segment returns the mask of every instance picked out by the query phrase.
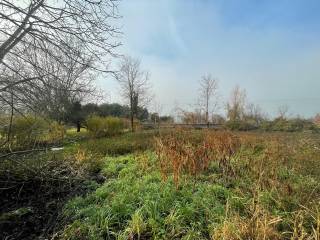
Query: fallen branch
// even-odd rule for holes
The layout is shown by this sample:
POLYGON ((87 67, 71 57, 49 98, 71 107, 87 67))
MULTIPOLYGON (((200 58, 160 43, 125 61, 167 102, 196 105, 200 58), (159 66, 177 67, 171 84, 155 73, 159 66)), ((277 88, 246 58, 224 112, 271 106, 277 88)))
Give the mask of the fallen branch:
POLYGON ((48 148, 44 148, 42 149, 34 149, 26 150, 11 152, 0 156, 0 158, 8 157, 9 156, 18 154, 22 154, 34 152, 41 151, 46 151, 47 149, 48 148))

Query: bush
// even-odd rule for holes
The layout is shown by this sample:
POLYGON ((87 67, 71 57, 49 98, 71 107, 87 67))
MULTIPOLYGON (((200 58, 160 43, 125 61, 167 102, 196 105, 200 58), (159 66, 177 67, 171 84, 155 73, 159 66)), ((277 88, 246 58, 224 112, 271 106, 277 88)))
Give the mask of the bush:
POLYGON ((268 128, 264 130, 280 131, 293 132, 307 130, 316 130, 316 128, 315 124, 308 120, 298 118, 294 119, 290 119, 276 118, 276 119, 270 122, 269 121, 268 128))
POLYGON ((87 119, 86 124, 88 130, 91 136, 96 138, 98 137, 113 136, 118 134, 122 132, 124 128, 124 124, 122 120, 118 118, 114 117, 106 117, 92 116, 87 119))
POLYGON ((49 126, 49 130, 47 135, 46 138, 46 142, 49 143, 54 143, 61 142, 64 138, 66 131, 64 126, 55 121, 53 122, 51 122, 49 126))
POLYGON ((29 115, 23 116, 15 117, 13 120, 9 137, 8 134, 9 126, 5 126, 5 127, 1 129, 1 134, 2 138, 9 139, 7 146, 9 145, 11 149, 16 148, 26 148, 40 144, 51 144, 56 143, 63 140, 65 131, 64 126, 57 123, 53 121, 47 120, 41 117, 36 117, 29 115))
POLYGON ((247 120, 249 121, 242 120, 240 121, 227 121, 226 124, 227 129, 231 130, 235 131, 233 130, 245 131, 254 130, 258 128, 256 123, 253 121, 247 120))
POLYGON ((24 116, 26 117, 21 117, 15 118, 12 125, 12 129, 11 133, 12 135, 15 139, 17 145, 20 146, 28 146, 37 142, 40 142, 43 135, 47 133, 49 127, 47 122, 42 118, 38 118, 31 116, 24 116))

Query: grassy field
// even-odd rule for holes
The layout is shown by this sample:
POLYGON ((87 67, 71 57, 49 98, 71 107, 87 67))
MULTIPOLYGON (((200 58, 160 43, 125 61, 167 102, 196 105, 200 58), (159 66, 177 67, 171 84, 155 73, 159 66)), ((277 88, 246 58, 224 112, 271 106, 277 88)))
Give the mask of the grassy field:
POLYGON ((104 157, 101 172, 106 181, 93 192, 81 197, 74 198, 63 208, 66 225, 58 234, 56 238, 65 239, 319 239, 320 223, 320 165, 320 136, 315 134, 291 133, 229 133, 198 131, 177 131, 171 134, 167 133, 157 139, 158 143, 152 146, 149 141, 156 141, 150 133, 140 133, 138 142, 133 143, 134 135, 126 135, 110 140, 102 139, 95 143, 83 142, 84 147, 109 156, 104 157), (125 143, 126 148, 120 147, 119 142, 125 143))
POLYGON ((0 230, 3 239, 94 239, 258 239, 320 239, 320 135, 315 133, 285 133, 239 132, 175 129, 177 130, 128 132, 114 137, 90 138, 85 130, 79 133, 69 129, 63 144, 64 150, 55 152, 50 151, 14 156, 0 162, 1 199, 0 230))

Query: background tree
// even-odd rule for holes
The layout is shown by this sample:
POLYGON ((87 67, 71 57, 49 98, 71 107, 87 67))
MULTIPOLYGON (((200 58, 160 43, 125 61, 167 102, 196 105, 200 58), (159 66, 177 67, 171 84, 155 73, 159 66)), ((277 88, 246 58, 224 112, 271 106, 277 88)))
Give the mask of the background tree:
POLYGON ((230 98, 227 104, 227 116, 229 121, 238 121, 242 120, 245 114, 246 98, 246 91, 238 86, 236 86, 232 91, 230 97, 230 98))
POLYGON ((279 106, 278 111, 278 118, 284 120, 286 119, 288 114, 289 108, 287 105, 281 105, 283 106, 279 106))
POLYGON ((250 121, 254 122, 255 125, 258 126, 260 125, 262 121, 266 120, 266 116, 265 115, 262 111, 261 107, 258 105, 253 103, 249 103, 248 105, 247 103, 245 114, 245 119, 246 121, 250 121))
POLYGON ((160 129, 160 125, 162 118, 161 120, 162 109, 163 111, 163 106, 160 101, 155 98, 153 100, 153 109, 154 113, 151 116, 151 120, 154 124, 158 126, 158 129, 160 129))
POLYGON ((212 114, 211 119, 212 123, 215 124, 221 125, 225 123, 226 120, 222 115, 218 114, 212 114))
POLYGON ((87 103, 82 106, 82 110, 85 117, 86 118, 91 115, 96 115, 100 114, 100 106, 98 104, 94 103, 87 103))
POLYGON ((81 125, 83 121, 84 121, 86 117, 84 114, 80 101, 75 101, 71 106, 69 111, 67 112, 69 113, 66 118, 67 121, 71 123, 75 124, 76 128, 77 128, 77 132, 80 132, 81 128, 81 125))
POLYGON ((100 105, 99 106, 99 114, 102 116, 112 116, 116 117, 129 118, 130 114, 130 110, 128 106, 125 106, 118 103, 114 103, 108 104, 109 103, 105 103, 100 105))
POLYGON ((174 118, 173 117, 168 115, 163 115, 165 116, 160 116, 160 121, 163 123, 174 123, 174 118))
POLYGON ((217 96, 218 82, 209 74, 210 75, 203 76, 200 82, 200 87, 199 91, 200 93, 200 97, 199 99, 201 107, 204 109, 205 113, 205 121, 208 127, 209 127, 209 113, 214 114, 212 113, 216 110, 218 103, 217 96))
POLYGON ((125 56, 120 64, 120 69, 117 75, 117 80, 120 86, 123 97, 128 104, 130 109, 130 114, 131 130, 134 131, 134 118, 138 116, 139 107, 145 106, 151 100, 150 89, 149 76, 148 72, 141 70, 140 61, 131 57, 125 56))
POLYGON ((313 120, 314 123, 319 127, 320 127, 320 114, 319 113, 317 114, 316 115, 313 120))

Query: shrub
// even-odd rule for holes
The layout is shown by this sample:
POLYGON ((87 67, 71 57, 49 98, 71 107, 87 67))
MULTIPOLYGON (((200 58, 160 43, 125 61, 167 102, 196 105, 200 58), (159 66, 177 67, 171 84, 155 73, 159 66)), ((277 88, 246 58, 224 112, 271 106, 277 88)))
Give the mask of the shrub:
POLYGON ((108 117, 104 119, 106 120, 105 121, 107 128, 108 135, 116 135, 122 132, 122 131, 124 127, 123 121, 121 119, 114 117, 108 117))
POLYGON ((226 122, 226 125, 227 129, 232 130, 246 131, 253 130, 258 128, 256 123, 253 121, 247 120, 249 121, 242 120, 240 121, 230 121, 226 122))
POLYGON ((312 121, 298 118, 293 119, 289 119, 277 118, 276 119, 270 122, 269 123, 269 129, 266 130, 280 131, 293 132, 307 130, 316 130, 316 126, 312 121))
POLYGON ((26 117, 21 117, 15 118, 13 122, 11 134, 15 138, 17 146, 28 146, 35 143, 40 142, 44 134, 46 134, 49 128, 48 123, 42 118, 38 118, 31 116, 24 116, 26 117))
POLYGON ((101 137, 117 135, 123 131, 124 127, 123 121, 121 119, 114 117, 106 117, 92 116, 87 119, 86 124, 88 130, 91 136, 96 138, 101 137))
POLYGON ((52 121, 49 126, 49 130, 47 135, 46 138, 46 142, 51 144, 54 143, 60 142, 64 139, 65 133, 65 127, 57 122, 56 121, 52 121))
POLYGON ((25 116, 20 116, 14 118, 11 126, 10 135, 8 136, 9 125, 0 130, 3 138, 8 138, 9 140, 7 144, 11 149, 16 148, 22 149, 34 146, 40 144, 53 144, 59 142, 63 140, 65 131, 64 126, 57 123, 58 122, 48 120, 41 117, 36 117, 29 115, 25 116))

